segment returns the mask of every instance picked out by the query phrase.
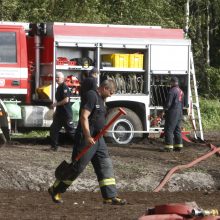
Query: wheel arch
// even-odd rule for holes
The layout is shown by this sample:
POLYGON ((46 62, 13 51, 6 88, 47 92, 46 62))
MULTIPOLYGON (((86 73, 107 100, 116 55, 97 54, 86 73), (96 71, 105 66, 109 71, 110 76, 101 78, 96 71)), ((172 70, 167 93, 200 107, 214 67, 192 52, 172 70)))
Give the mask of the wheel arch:
POLYGON ((143 128, 145 131, 147 127, 146 122, 146 108, 144 104, 144 103, 137 102, 133 101, 109 101, 111 102, 106 102, 107 107, 108 111, 113 108, 119 107, 126 108, 127 108, 131 110, 137 114, 137 115, 140 119, 142 123, 143 128))

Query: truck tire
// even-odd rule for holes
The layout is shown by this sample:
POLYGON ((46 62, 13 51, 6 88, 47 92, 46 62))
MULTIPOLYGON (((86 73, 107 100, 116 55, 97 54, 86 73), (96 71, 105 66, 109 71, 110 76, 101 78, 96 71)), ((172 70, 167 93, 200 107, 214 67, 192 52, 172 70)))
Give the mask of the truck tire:
MULTIPOLYGON (((127 108, 124 108, 127 114, 122 116, 117 119, 109 129, 109 131, 121 131, 120 133, 112 132, 107 132, 105 136, 107 141, 113 143, 115 143, 123 145, 130 143, 135 140, 135 139, 140 138, 144 135, 136 133, 123 133, 123 131, 141 131, 143 130, 143 126, 140 119, 137 114, 133 111, 127 108)), ((107 123, 117 114, 118 110, 118 108, 113 108, 109 110, 109 111, 106 118, 107 123)))

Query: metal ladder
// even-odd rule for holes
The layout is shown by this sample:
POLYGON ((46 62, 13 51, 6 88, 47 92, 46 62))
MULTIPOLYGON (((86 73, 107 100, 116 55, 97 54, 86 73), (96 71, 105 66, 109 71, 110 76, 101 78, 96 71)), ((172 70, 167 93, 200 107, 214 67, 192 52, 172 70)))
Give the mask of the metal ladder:
POLYGON ((189 114, 191 122, 193 127, 194 136, 197 140, 198 139, 204 140, 202 124, 201 117, 199 102, 199 100, 197 88, 196 76, 195 73, 193 55, 191 51, 190 54, 190 87, 189 91, 190 99, 190 110, 189 114))

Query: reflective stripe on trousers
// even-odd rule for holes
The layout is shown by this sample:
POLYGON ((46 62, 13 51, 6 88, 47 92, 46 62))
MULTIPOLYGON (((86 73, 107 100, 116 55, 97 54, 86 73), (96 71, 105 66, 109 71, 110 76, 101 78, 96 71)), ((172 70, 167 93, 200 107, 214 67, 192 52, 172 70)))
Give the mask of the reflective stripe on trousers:
POLYGON ((183 144, 176 144, 175 143, 174 148, 183 148, 183 144))
POLYGON ((165 145, 165 147, 164 145, 165 149, 173 149, 173 145, 165 145))
POLYGON ((100 181, 99 180, 99 184, 100 188, 104 186, 113 185, 117 184, 116 183, 115 179, 113 178, 106 178, 108 179, 104 179, 100 181))

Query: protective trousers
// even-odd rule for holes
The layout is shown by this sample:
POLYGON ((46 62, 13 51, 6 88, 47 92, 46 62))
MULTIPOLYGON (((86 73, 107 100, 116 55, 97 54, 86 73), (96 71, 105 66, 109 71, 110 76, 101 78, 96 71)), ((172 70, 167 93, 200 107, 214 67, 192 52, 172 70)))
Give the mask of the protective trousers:
POLYGON ((171 149, 176 148, 182 148, 183 146, 182 142, 181 129, 180 125, 181 125, 182 114, 182 110, 178 109, 172 109, 166 113, 164 132, 165 132, 165 148, 171 149))
POLYGON ((74 128, 72 120, 73 119, 66 116, 67 115, 62 115, 55 113, 53 117, 53 121, 50 128, 50 133, 51 145, 54 147, 58 146, 58 136, 59 132, 63 126, 65 129, 65 130, 69 136, 70 136, 73 141, 74 139, 74 128))
MULTIPOLYGON (((53 186, 55 193, 62 193, 66 191, 66 190, 72 183, 83 171, 90 161, 93 166, 97 177, 102 195, 103 198, 112 198, 117 196, 116 185, 113 170, 112 162, 109 155, 106 144, 103 137, 101 137, 79 160, 73 164, 73 168, 72 166, 70 173, 67 174, 67 179, 60 181, 61 180, 56 180, 53 186)), ((76 137, 76 144, 73 148, 72 158, 75 159, 79 152, 81 152, 86 145, 84 138, 76 137)))

